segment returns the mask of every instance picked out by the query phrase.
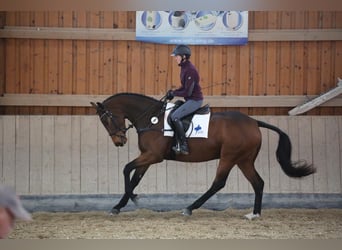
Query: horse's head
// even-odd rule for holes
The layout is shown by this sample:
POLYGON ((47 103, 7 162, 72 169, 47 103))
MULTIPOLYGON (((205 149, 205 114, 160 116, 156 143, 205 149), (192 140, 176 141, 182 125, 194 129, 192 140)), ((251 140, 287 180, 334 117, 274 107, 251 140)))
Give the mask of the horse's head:
POLYGON ((117 114, 114 115, 111 111, 106 108, 103 104, 99 102, 95 103, 91 102, 91 104, 96 110, 96 112, 99 116, 102 123, 106 129, 110 136, 115 146, 123 146, 126 144, 127 140, 126 133, 127 129, 125 126, 125 119, 123 115, 117 114))

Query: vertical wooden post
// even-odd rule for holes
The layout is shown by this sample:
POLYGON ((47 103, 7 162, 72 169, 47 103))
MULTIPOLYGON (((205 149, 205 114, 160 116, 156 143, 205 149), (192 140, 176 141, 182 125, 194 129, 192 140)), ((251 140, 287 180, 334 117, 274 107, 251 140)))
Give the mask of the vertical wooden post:
MULTIPOLYGON (((3 95, 5 90, 5 39, 0 39, 0 95, 3 95)), ((0 29, 2 29, 5 25, 5 16, 6 18, 5 12, 0 12, 0 29)))

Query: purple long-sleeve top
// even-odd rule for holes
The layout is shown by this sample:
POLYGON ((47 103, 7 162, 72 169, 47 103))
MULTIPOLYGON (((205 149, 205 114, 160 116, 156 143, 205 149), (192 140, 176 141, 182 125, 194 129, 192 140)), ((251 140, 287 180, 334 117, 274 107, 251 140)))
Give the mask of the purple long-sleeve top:
POLYGON ((199 75, 197 70, 195 67, 190 61, 186 60, 187 61, 182 62, 180 66, 181 66, 180 78, 181 82, 181 87, 173 91, 173 94, 176 96, 183 97, 186 101, 189 100, 193 100, 197 101, 199 100, 203 100, 203 96, 200 85, 199 84, 199 75))

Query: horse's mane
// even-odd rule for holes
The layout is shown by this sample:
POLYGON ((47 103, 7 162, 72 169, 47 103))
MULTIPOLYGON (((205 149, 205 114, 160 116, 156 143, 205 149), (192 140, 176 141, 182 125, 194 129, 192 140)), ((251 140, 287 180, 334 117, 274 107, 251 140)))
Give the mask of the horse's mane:
POLYGON ((148 100, 150 100, 156 102, 160 102, 160 101, 156 99, 142 94, 137 93, 121 92, 123 93, 118 93, 111 96, 104 100, 103 103, 109 102, 110 101, 115 98, 122 96, 134 96, 144 98, 148 100))

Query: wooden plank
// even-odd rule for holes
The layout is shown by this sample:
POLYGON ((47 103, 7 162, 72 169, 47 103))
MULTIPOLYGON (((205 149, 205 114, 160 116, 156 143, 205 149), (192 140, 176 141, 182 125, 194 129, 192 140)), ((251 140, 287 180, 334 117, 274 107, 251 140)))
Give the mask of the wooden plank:
MULTIPOLYGON (((306 86, 307 82, 304 81, 304 61, 305 53, 304 55, 305 47, 306 42, 297 41, 299 42, 292 43, 293 57, 293 64, 294 66, 292 78, 293 84, 293 94, 298 95, 296 94, 301 94, 306 92, 306 86)), ((299 29, 305 29, 305 11, 298 11, 295 16, 294 19, 294 27, 292 28, 299 29)))
POLYGON ((172 161, 167 161, 166 166, 166 175, 167 193, 179 193, 179 190, 186 190, 184 183, 186 183, 187 182, 183 179, 187 177, 186 176, 183 171, 183 175, 180 176, 180 180, 178 180, 177 175, 177 164, 179 164, 178 162, 172 161), (184 181, 179 181, 182 180, 184 181))
POLYGON ((42 176, 42 194, 51 194, 55 193, 55 181, 54 177, 55 159, 55 150, 54 146, 55 136, 55 131, 54 133, 55 128, 54 117, 52 116, 43 116, 42 119, 42 176))
MULTIPOLYGON (((5 39, 0 39, 0 95, 2 95, 4 93, 5 89, 5 54, 6 54, 5 49, 5 39)), ((0 14, 0 29, 3 29, 4 25, 5 25, 6 13, 7 12, 1 11, 0 14)))
MULTIPOLYGON (((279 164, 276 159, 276 151, 278 143, 279 137, 277 133, 273 131, 269 130, 268 129, 269 136, 268 134, 269 141, 268 139, 269 147, 269 153, 270 175, 270 193, 282 193, 281 187, 280 183, 282 178, 284 177, 284 173, 283 173, 279 164)), ((278 127, 278 118, 276 117, 267 117, 266 122, 275 126, 278 127)))
MULTIPOLYGON (((31 40, 32 51, 33 55, 31 55, 32 57, 32 87, 30 91, 30 93, 34 93, 35 94, 40 93, 44 93, 44 84, 46 81, 44 72, 45 62, 45 41, 41 39, 31 40)), ((39 26, 43 26, 45 23, 44 12, 36 12, 34 16, 34 21, 35 25, 39 26)), ((42 114, 43 112, 43 107, 39 106, 36 106, 31 108, 31 114, 42 114)))
MULTIPOLYGON (((122 173, 122 166, 120 165, 119 158, 119 148, 115 147, 111 139, 107 134, 108 155, 108 171, 109 193, 117 194, 122 193, 122 186, 120 186, 121 182, 120 180, 123 178, 122 173)), ((100 121, 98 121, 98 129, 102 129, 103 131, 107 133, 105 129, 100 121)))
MULTIPOLYGON (((308 135, 307 131, 309 131, 310 133, 309 135, 311 140, 311 126, 311 124, 310 123, 310 128, 305 128, 302 126, 307 124, 301 124, 302 117, 298 118, 299 117, 290 117, 284 116, 284 118, 288 120, 288 128, 287 133, 291 141, 292 147, 292 155, 291 159, 292 161, 296 161, 300 159, 300 153, 301 147, 304 145, 299 145, 300 143, 300 134, 305 134, 305 136, 309 136, 308 135), (305 129, 306 131, 302 130, 305 129)), ((287 176, 284 175, 284 178, 288 179, 289 186, 288 189, 289 192, 294 193, 300 191, 300 185, 302 180, 297 178, 291 178, 287 176)), ((311 145, 305 145, 311 149, 311 145)))
POLYGON ((325 133, 326 135, 325 129, 326 131, 325 121, 324 117, 313 117, 312 120, 312 129, 313 139, 312 143, 313 147, 313 162, 316 168, 317 168, 317 172, 314 176, 314 193, 328 193, 328 173, 327 169, 328 169, 326 165, 327 159, 326 147, 327 143, 325 133))
POLYGON ((29 187, 30 165, 29 167, 30 157, 29 153, 30 149, 29 140, 29 136, 26 136, 30 134, 29 125, 29 116, 16 116, 16 122, 15 127, 16 131, 15 142, 15 182, 16 190, 21 194, 29 194, 29 187))
MULTIPOLYGON (((104 40, 120 41, 118 40, 132 41, 136 40, 135 33, 135 29, 119 28, 82 28, 52 27, 39 27, 17 26, 6 26, 0 30, 0 38, 38 39, 63 40, 104 40)), ((319 29, 289 29, 284 28, 280 29, 250 29, 248 35, 249 42, 270 41, 338 41, 342 40, 341 29, 339 28, 333 29, 329 28, 319 29)))
MULTIPOLYGON (((238 61, 237 48, 233 46, 228 46, 227 49, 227 71, 226 75, 227 83, 225 84, 226 90, 225 88, 225 93, 228 95, 238 95, 239 87, 239 85, 237 81, 238 70, 237 63, 238 61)), ((220 80, 217 81, 220 82, 220 80)))
MULTIPOLYGON (((289 42, 283 42, 281 43, 280 44, 280 54, 279 58, 280 62, 279 73, 279 86, 280 86, 279 90, 279 94, 282 95, 291 95, 292 93, 292 82, 291 78, 292 72, 292 53, 291 43, 289 42)), ((286 110, 284 109, 284 111, 288 111, 286 110)))
POLYGON ((93 194, 98 192, 98 166, 97 153, 98 155, 97 146, 97 134, 94 130, 97 126, 98 118, 93 116, 82 116, 81 119, 81 193, 93 194))
POLYGON ((167 193, 167 174, 166 169, 167 161, 163 161, 163 162, 156 164, 154 165, 156 166, 151 166, 156 168, 156 193, 167 193))
POLYGON ((296 115, 304 113, 314 108, 319 106, 324 103, 342 94, 342 79, 339 79, 339 81, 338 86, 315 98, 310 101, 298 106, 293 109, 292 108, 289 112, 290 115, 296 115))
POLYGON ((341 193, 342 189, 341 188, 341 177, 338 173, 340 172, 341 168, 341 157, 339 148, 340 146, 339 136, 338 119, 337 117, 325 117, 326 136, 326 140, 327 144, 326 147, 326 151, 327 157, 326 162, 328 185, 328 193, 341 193))
MULTIPOLYGON (((262 43, 256 43, 254 44, 253 45, 253 50, 251 56, 251 73, 253 80, 251 83, 251 87, 252 95, 258 96, 262 96, 266 95, 266 88, 265 84, 264 73, 265 69, 264 64, 266 60, 264 53, 264 44, 262 43)), ((265 109, 260 109, 256 108, 252 110, 259 113, 259 112, 263 114, 265 111, 265 109)))
MULTIPOLYGON (((73 88, 72 90, 74 94, 87 94, 87 83, 86 85, 87 77, 87 53, 86 46, 87 42, 83 40, 78 40, 73 42, 73 52, 74 50, 73 59, 74 70, 73 77, 73 85, 72 83, 73 88)), ((73 19, 74 20, 73 27, 86 27, 86 16, 85 12, 79 11, 81 12, 75 11, 73 19)), ((76 113, 80 115, 86 114, 86 108, 79 108, 76 113)))
MULTIPOLYGON (((45 72, 47 82, 44 84, 45 90, 44 88, 44 93, 51 93, 58 94, 58 84, 60 80, 60 77, 57 65, 58 65, 60 59, 59 56, 60 44, 58 40, 49 40, 46 42, 45 61, 45 72)), ((50 26, 58 26, 58 12, 47 12, 47 24, 50 26)), ((55 114, 59 111, 57 107, 45 108, 45 113, 50 114, 55 114)))
MULTIPOLYGON (((320 82, 320 69, 321 71, 320 65, 319 44, 318 42, 308 42, 306 48, 304 52, 307 55, 305 59, 308 59, 305 61, 306 83, 312 83, 307 85, 307 94, 310 95, 315 94, 319 94, 320 92, 319 86, 320 82)), ((320 12, 309 12, 306 19, 306 28, 319 28, 320 18, 318 14, 320 12)), ((319 114, 318 109, 308 112, 309 115, 315 115, 319 114)))
MULTIPOLYGON (((98 176, 98 193, 104 194, 108 194, 109 192, 109 168, 108 170, 109 165, 108 148, 108 134, 106 130, 102 128, 103 126, 101 122, 97 122, 97 146, 98 176)), ((95 144, 96 143, 94 140, 93 144, 95 144)))
MULTIPOLYGON (((197 63, 195 65, 198 70, 200 76, 200 80, 201 86, 206 86, 210 85, 209 72, 209 53, 208 46, 202 46, 202 44, 199 48, 201 49, 199 50, 197 50, 196 55, 199 60, 194 61, 197 63)), ((203 90, 202 91, 205 96, 210 94, 211 93, 210 88, 203 88, 203 90)), ((191 48, 194 49, 193 45, 191 48)))
MULTIPOLYGON (((339 147, 340 151, 339 154, 341 157, 342 153, 342 117, 340 116, 338 120, 339 130, 339 147)), ((340 156, 340 178, 342 181, 342 159, 340 156)), ((342 182, 341 180, 340 187, 342 190, 342 182)))
MULTIPOLYGON (((279 48, 278 50, 279 44, 275 42, 268 42, 266 45, 266 58, 267 56, 266 65, 266 80, 265 78, 266 84, 266 94, 269 95, 279 95, 279 48)), ((275 113, 275 108, 269 110, 269 112, 275 113)))
MULTIPOLYGON (((100 41, 87 41, 87 61, 88 59, 87 78, 88 82, 87 83, 87 89, 90 94, 93 94, 98 93, 99 85, 100 85, 99 72, 100 64, 99 66, 100 45, 100 41)), ((99 12, 97 11, 90 11, 87 17, 87 24, 91 27, 99 27, 100 23, 99 22, 99 12)))
MULTIPOLYGON (((337 79, 338 77, 342 78, 342 41, 337 41, 335 45, 334 60, 334 75, 337 79)), ((342 108, 335 108, 335 114, 342 114, 342 108)), ((339 15, 341 22, 342 24, 342 14, 339 15)))
POLYGON ((127 48, 126 43, 122 41, 116 41, 115 46, 116 44, 117 55, 116 53, 115 63, 117 66, 117 73, 115 81, 116 83, 116 91, 115 93, 123 92, 127 92, 127 84, 126 86, 127 80, 128 67, 127 48))
MULTIPOLYGON (((69 83, 73 83, 73 57, 72 59, 73 53, 73 41, 69 40, 64 40, 59 42, 60 51, 59 52, 59 56, 60 58, 58 66, 60 70, 60 80, 58 84, 58 89, 59 93, 68 94, 72 94, 72 90, 73 86, 69 83)), ((59 21, 59 26, 68 27, 72 26, 72 11, 66 11, 60 12, 59 21)), ((58 114, 65 115, 71 113, 71 109, 68 107, 58 107, 58 114)))
MULTIPOLYGON (((156 66, 155 64, 156 60, 155 58, 159 56, 159 55, 155 53, 155 45, 151 43, 144 43, 143 46, 144 55, 143 60, 149 63, 143 63, 144 67, 144 73, 142 79, 141 77, 141 81, 143 81, 143 94, 150 95, 155 93, 155 90, 154 92, 156 82, 155 80, 157 72, 156 71, 156 66)), ((127 65, 128 66, 129 62, 127 65)))
POLYGON ((54 170, 55 188, 55 192, 61 194, 66 194, 71 192, 71 168, 72 170, 71 162, 72 158, 71 153, 72 146, 71 137, 71 116, 55 116, 55 166, 54 170))
POLYGON ((71 193, 73 193, 80 194, 81 192, 81 117, 79 116, 71 116, 71 193))
MULTIPOLYGON (((313 138, 315 135, 312 130, 312 117, 301 117, 298 121, 298 128, 299 132, 298 134, 299 142, 298 149, 299 155, 298 160, 306 160, 308 164, 314 163, 313 162, 313 138)), ((300 181, 300 189, 296 190, 296 192, 309 193, 313 193, 314 191, 314 175, 310 175, 299 180, 297 181, 300 181)))
POLYGON ((4 174, 3 167, 4 169, 3 162, 3 155, 5 146, 4 143, 4 116, 0 116, 0 183, 4 183, 4 174))
MULTIPOLYGON (((328 41, 322 41, 321 43, 320 41, 321 49, 320 47, 321 59, 321 68, 322 68, 320 76, 320 93, 325 92, 334 87, 335 87, 335 84, 333 84, 336 79, 334 75, 333 68, 334 66, 332 57, 336 55, 332 54, 334 53, 332 42, 328 41)), ((321 26, 324 30, 324 28, 333 26, 333 13, 331 12, 322 12, 321 19, 321 26)), ((321 108, 320 110, 320 114, 323 115, 332 115, 334 110, 330 109, 321 108)), ((342 88, 342 83, 341 86, 342 88)))
POLYGON ((29 193, 38 195, 42 193, 42 151, 43 153, 42 144, 42 116, 30 116, 30 124, 29 122, 30 132, 29 136, 30 140, 29 144, 30 149, 29 153, 30 155, 29 159, 29 164, 30 168, 29 173, 30 178, 29 179, 29 193))
POLYGON ((256 30, 250 30, 248 35, 249 35, 248 39, 253 42, 258 41, 312 41, 341 40, 342 38, 341 31, 338 29, 294 29, 284 29, 278 30, 268 29, 266 30, 258 29, 256 30))
MULTIPOLYGON (((162 46, 158 46, 158 54, 157 61, 156 65, 158 74, 156 84, 155 93, 162 96, 166 94, 167 90, 171 88, 171 85, 169 73, 169 66, 172 62, 170 55, 171 54, 169 50, 167 45, 160 45, 162 46)), ((136 81, 132 83, 136 84, 136 81)), ((137 45, 135 46, 141 46, 139 45, 141 44, 137 45)))
MULTIPOLYGON (((111 41, 103 41, 102 44, 102 61, 100 60, 102 72, 103 82, 99 87, 99 93, 104 94, 110 94, 114 92, 113 87, 113 65, 114 61, 113 54, 113 42, 111 41)), ((103 17, 100 21, 100 25, 103 27, 109 28, 113 28, 113 13, 109 11, 105 11, 104 13, 103 11, 103 17)))
POLYGON ((15 168, 16 160, 16 135, 16 117, 14 116, 2 116, 3 118, 3 132, 2 130, 3 138, 3 143, 4 149, 3 147, 2 170, 2 183, 7 185, 10 186, 15 187, 16 185, 16 181, 15 177, 16 173, 16 166, 15 168))
MULTIPOLYGON (((82 107, 90 107, 90 101, 97 101, 101 102, 111 95, 66 95, 44 94, 6 94, 0 98, 0 106, 59 106, 82 107)), ((228 96, 206 96, 203 101, 207 103, 212 107, 290 107, 299 105, 317 97, 317 95, 300 96, 296 95, 283 95, 281 96, 272 95, 268 96, 228 96)), ((342 97, 339 96, 321 105, 325 107, 338 107, 342 106, 342 97)), ((163 95, 152 95, 150 96, 156 99, 160 99, 163 95)))
MULTIPOLYGON (((246 69, 245 65, 249 65, 250 53, 250 45, 246 45, 248 46, 240 46, 240 60, 239 69, 240 67, 239 78, 240 82, 239 83, 239 95, 244 96, 252 95, 252 92, 250 88, 252 80, 250 76, 250 71, 246 69)), ((248 109, 247 108, 245 109, 241 109, 241 112, 248 113, 248 109)))
POLYGON ((61 40, 121 40, 135 40, 135 29, 109 28, 77 28, 55 27, 33 27, 11 26, 5 26, 0 32, 0 38, 9 38, 32 39, 38 39, 61 40))

